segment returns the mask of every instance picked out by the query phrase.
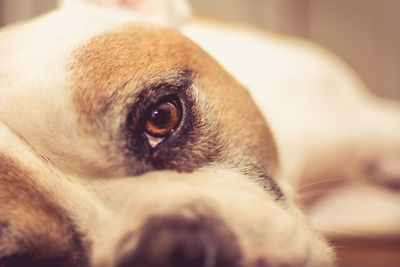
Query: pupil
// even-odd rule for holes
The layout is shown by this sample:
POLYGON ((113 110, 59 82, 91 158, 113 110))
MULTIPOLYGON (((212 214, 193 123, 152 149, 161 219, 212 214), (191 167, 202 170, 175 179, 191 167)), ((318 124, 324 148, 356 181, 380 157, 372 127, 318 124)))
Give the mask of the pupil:
POLYGON ((166 104, 162 104, 156 108, 153 112, 151 118, 151 123, 159 128, 166 128, 170 125, 168 125, 171 119, 171 112, 170 107, 166 104))

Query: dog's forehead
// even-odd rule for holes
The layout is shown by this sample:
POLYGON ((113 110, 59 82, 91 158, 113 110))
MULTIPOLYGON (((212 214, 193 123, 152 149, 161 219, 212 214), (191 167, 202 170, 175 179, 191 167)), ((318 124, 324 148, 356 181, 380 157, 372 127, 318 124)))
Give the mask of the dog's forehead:
POLYGON ((164 80, 173 80, 178 74, 197 68, 193 62, 197 58, 202 58, 201 51, 191 42, 176 31, 143 24, 129 24, 95 36, 86 43, 77 47, 73 53, 73 60, 71 65, 73 85, 73 89, 78 110, 89 117, 97 115, 104 103, 117 93, 121 95, 132 95, 133 91, 139 91, 149 84, 164 80), (130 89, 122 89, 128 85, 130 89))
POLYGON ((130 83, 130 89, 125 92, 131 94, 133 90, 138 91, 143 89, 151 83, 173 82, 183 73, 192 73, 190 82, 195 83, 202 92, 209 96, 207 101, 212 101, 218 96, 223 96, 233 101, 243 99, 243 94, 247 94, 246 90, 242 87, 229 75, 207 54, 199 47, 176 30, 161 28, 145 24, 129 24, 95 36, 85 43, 74 50, 72 64, 70 65, 75 83, 72 89, 77 96, 76 99, 85 99, 84 103, 91 103, 90 106, 78 106, 84 112, 88 114, 96 114, 102 103, 118 92, 123 94, 123 87, 130 83))

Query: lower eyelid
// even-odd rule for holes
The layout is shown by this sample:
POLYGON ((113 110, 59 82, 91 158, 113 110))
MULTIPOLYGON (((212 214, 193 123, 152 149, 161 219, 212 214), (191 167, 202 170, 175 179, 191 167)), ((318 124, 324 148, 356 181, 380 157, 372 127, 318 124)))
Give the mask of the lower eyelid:
POLYGON ((166 138, 162 137, 155 137, 150 135, 145 132, 146 133, 144 133, 150 146, 153 148, 157 146, 159 144, 166 138))

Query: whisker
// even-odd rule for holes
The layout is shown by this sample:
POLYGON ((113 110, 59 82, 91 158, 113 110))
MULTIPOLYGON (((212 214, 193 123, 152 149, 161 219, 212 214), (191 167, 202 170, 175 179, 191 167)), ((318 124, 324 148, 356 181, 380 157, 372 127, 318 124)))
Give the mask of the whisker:
POLYGON ((303 192, 296 192, 295 199, 298 201, 322 194, 337 192, 337 193, 341 192, 339 188, 316 188, 312 190, 311 189, 307 191, 303 192))
POLYGON ((310 188, 308 187, 313 187, 318 185, 327 184, 338 182, 340 182, 344 180, 343 178, 328 178, 326 179, 322 179, 314 181, 313 181, 303 184, 296 188, 296 191, 300 191, 310 188))
POLYGON ((345 229, 341 228, 327 227, 321 227, 317 226, 318 231, 324 233, 324 235, 328 235, 328 237, 331 233, 332 235, 339 234, 350 235, 354 237, 367 237, 369 236, 365 233, 354 230, 345 229))

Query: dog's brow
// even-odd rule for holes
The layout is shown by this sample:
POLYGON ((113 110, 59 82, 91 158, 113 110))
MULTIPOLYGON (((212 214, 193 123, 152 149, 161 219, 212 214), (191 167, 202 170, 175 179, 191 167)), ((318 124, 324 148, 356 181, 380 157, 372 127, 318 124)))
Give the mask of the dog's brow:
POLYGON ((183 69, 185 70, 172 71, 161 74, 159 77, 156 77, 150 80, 146 83, 145 88, 140 91, 149 90, 151 90, 156 88, 165 87, 169 87, 172 89, 186 90, 190 88, 190 86, 193 82, 192 75, 193 71, 189 69, 183 69))

